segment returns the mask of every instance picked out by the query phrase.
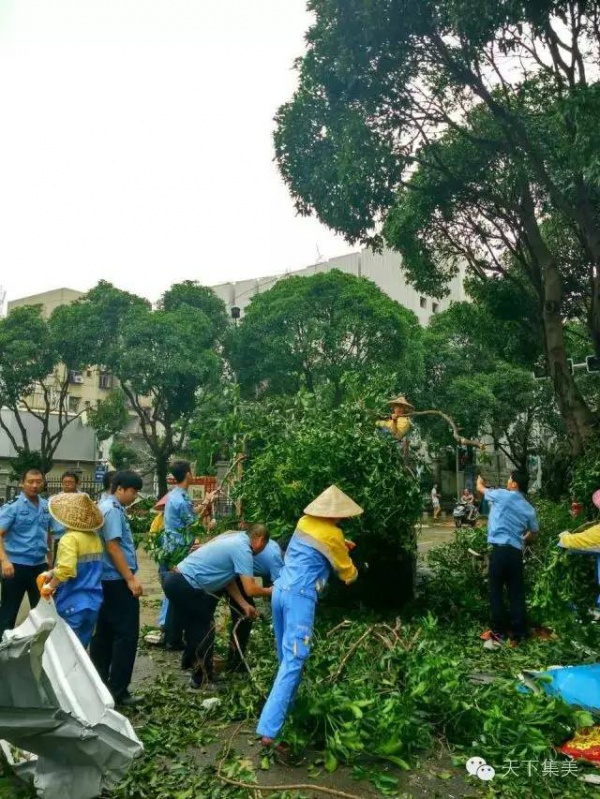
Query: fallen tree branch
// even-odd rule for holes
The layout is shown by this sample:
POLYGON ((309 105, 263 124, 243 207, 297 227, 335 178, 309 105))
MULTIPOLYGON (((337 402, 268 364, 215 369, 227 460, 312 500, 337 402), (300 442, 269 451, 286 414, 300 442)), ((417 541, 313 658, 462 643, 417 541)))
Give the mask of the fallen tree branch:
POLYGON ((330 637, 336 632, 341 629, 346 627, 351 626, 352 622, 349 620, 345 619, 333 628, 327 632, 326 638, 330 637))
POLYGON ((406 416, 413 417, 427 415, 435 415, 439 416, 447 422, 451 429, 455 440, 461 445, 465 446, 469 445, 477 447, 482 450, 486 447, 481 441, 468 439, 460 435, 458 427, 451 417, 439 410, 435 409, 429 409, 431 410, 418 411, 414 411, 406 414, 406 416))
POLYGON ((220 781, 232 786, 244 789, 250 792, 259 793, 273 793, 295 791, 303 792, 310 791, 321 793, 328 796, 339 797, 339 799, 362 799, 358 795, 352 794, 335 789, 313 784, 300 784, 279 785, 261 786, 257 784, 244 782, 225 776, 222 772, 223 766, 231 751, 233 739, 239 732, 245 722, 241 722, 234 730, 228 741, 224 754, 217 767, 216 776, 220 781))
POLYGON ((338 668, 334 674, 330 678, 331 682, 337 680, 341 674, 349 660, 357 650, 363 641, 375 630, 378 625, 372 625, 364 632, 350 648, 346 654, 342 659, 338 668))

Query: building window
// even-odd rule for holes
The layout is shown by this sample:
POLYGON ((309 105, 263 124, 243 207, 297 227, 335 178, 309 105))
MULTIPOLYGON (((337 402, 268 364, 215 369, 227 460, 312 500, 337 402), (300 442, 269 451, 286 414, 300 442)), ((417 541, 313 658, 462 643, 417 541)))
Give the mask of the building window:
POLYGON ((427 307, 427 299, 424 297, 420 297, 420 306, 423 310, 424 309, 427 307))
POLYGON ((99 372, 99 388, 103 389, 107 389, 107 390, 112 388, 112 374, 108 372, 99 372))
POLYGON ((87 371, 87 377, 90 378, 92 377, 92 371, 93 370, 89 369, 87 371))
POLYGON ((69 383, 76 384, 83 384, 84 380, 83 375, 81 371, 73 370, 69 370, 68 377, 69 383))
POLYGON ((77 413, 79 410, 80 398, 72 396, 68 396, 68 408, 70 413, 77 413))
POLYGON ((439 304, 434 302, 433 304, 432 302, 432 311, 434 314, 438 312, 439 308, 439 304))

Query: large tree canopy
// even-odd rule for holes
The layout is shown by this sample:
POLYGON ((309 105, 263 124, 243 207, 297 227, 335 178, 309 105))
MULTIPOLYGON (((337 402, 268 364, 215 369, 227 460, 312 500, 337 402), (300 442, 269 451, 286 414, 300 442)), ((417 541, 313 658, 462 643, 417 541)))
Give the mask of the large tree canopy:
POLYGON ((412 282, 431 293, 442 294, 460 259, 483 281, 494 275, 507 279, 518 275, 526 294, 536 297, 545 350, 561 412, 568 426, 575 451, 582 451, 594 431, 598 414, 585 401, 568 371, 563 321, 578 306, 600 352, 600 274, 599 153, 600 91, 596 75, 600 44, 600 4, 595 2, 519 2, 496 0, 446 2, 426 0, 310 0, 316 19, 307 36, 308 52, 298 63, 301 82, 293 100, 280 109, 275 141, 279 166, 302 214, 316 212, 322 220, 351 240, 385 240, 404 254, 412 282))
POLYGON ((245 395, 263 392, 274 394, 296 393, 302 386, 313 392, 317 387, 330 386, 336 401, 341 398, 348 373, 369 373, 382 365, 390 372, 402 374, 406 391, 419 380, 422 370, 421 328, 415 315, 388 297, 371 281, 334 270, 309 277, 291 277, 280 281, 270 290, 253 298, 234 338, 231 354, 231 361, 245 395))
MULTIPOLYGON (((163 297, 156 311, 145 301, 103 282, 76 304, 79 309, 86 309, 99 320, 97 346, 94 357, 97 362, 109 368, 117 378, 130 407, 137 415, 142 435, 155 461, 160 492, 166 492, 168 463, 171 457, 182 449, 200 393, 218 379, 222 365, 217 350, 226 324, 225 306, 220 301, 214 302, 207 295, 207 290, 190 283, 172 287, 163 297), (105 321, 112 320, 110 327, 105 321)), ((110 420, 101 419, 104 428, 108 429, 110 420)), ((119 403, 114 404, 119 416, 119 403)))
POLYGON ((69 410, 69 371, 82 370, 90 364, 90 354, 94 339, 87 317, 74 311, 72 306, 58 307, 48 319, 43 316, 41 305, 14 308, 0 323, 0 407, 10 409, 16 424, 16 433, 0 414, 0 425, 16 451, 18 468, 25 466, 36 466, 46 472, 51 469, 54 456, 66 429, 80 414, 69 410), (27 416, 35 419, 33 427, 27 422, 27 416))
MULTIPOLYGON (((534 380, 532 372, 536 352, 533 347, 528 360, 520 360, 515 345, 511 321, 499 323, 483 304, 459 303, 434 318, 425 333, 425 378, 420 400, 425 406, 441 408, 450 414, 467 438, 489 436, 497 449, 503 452, 517 467, 526 469, 531 455, 540 453, 542 442, 557 431, 556 413, 550 388, 546 382, 534 380)), ((444 423, 425 417, 420 422, 432 450, 439 452, 446 445, 454 444, 444 423)))

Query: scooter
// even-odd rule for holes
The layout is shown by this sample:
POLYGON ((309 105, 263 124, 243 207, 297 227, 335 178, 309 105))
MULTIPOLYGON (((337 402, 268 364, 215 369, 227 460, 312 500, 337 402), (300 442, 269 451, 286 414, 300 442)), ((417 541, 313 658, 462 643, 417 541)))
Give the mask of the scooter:
POLYGON ((457 528, 461 528, 464 525, 468 525, 474 528, 479 517, 479 512, 475 505, 459 502, 454 509, 453 514, 454 521, 457 528))

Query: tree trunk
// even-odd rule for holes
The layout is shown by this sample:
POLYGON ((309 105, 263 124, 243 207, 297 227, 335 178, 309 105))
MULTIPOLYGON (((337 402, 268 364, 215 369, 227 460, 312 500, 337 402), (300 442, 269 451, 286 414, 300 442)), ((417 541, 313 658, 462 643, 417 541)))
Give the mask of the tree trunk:
POLYGON ((159 498, 165 495, 168 490, 167 478, 168 474, 169 458, 162 453, 156 453, 156 471, 158 486, 158 492, 159 498))
POLYGON ((553 261, 549 258, 544 265, 544 295, 543 318, 546 351, 549 368, 559 409, 568 430, 570 448, 573 455, 577 457, 583 453, 589 440, 594 432, 595 419, 588 407, 568 367, 563 322, 561 310, 563 296, 561 277, 553 261))
POLYGON ((600 358, 600 265, 596 264, 594 267, 594 275, 591 284, 592 297, 588 325, 593 343, 595 355, 600 358))
POLYGON ((569 446, 573 457, 582 455, 588 442, 594 433, 596 419, 587 405, 569 369, 567 358, 562 311, 563 299, 563 287, 561 275, 555 260, 540 231, 535 211, 535 206, 529 185, 524 183, 521 212, 526 234, 526 244, 531 254, 538 281, 538 295, 543 307, 543 323, 544 339, 547 361, 559 410, 569 434, 569 446))

